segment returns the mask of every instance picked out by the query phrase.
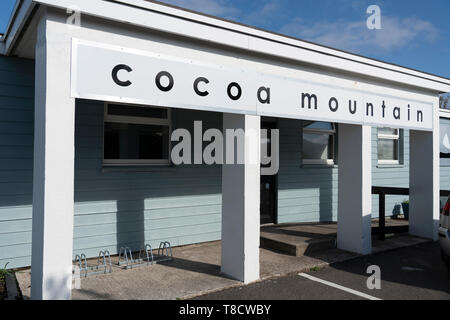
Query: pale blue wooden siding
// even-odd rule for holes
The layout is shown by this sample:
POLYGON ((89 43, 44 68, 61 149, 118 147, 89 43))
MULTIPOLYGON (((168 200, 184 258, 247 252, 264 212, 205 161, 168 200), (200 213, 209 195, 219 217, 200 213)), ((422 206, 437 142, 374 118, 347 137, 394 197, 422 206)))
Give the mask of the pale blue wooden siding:
MULTIPOLYGON (((161 240, 172 242, 173 246, 216 240, 220 239, 221 225, 221 166, 203 166, 139 168, 102 168, 103 114, 103 103, 77 100, 76 113, 76 134, 74 245, 74 253, 84 252, 89 256, 96 256, 99 250, 109 249, 113 255, 122 245, 137 248, 144 242, 157 246, 161 240)), ((32 61, 0 57, 0 267, 9 262, 8 267, 22 267, 31 265, 32 170, 33 166, 34 74, 32 61)), ((173 127, 192 128, 194 120, 203 120, 204 128, 222 128, 222 115, 217 113, 173 110, 173 127)))
MULTIPOLYGON (((113 254, 118 252, 122 246, 128 246, 137 250, 143 243, 150 243, 153 247, 158 246, 161 241, 170 241, 173 246, 219 240, 221 236, 221 167, 200 165, 192 166, 140 168, 102 168, 103 120, 103 102, 78 101, 76 113, 75 207, 74 253, 84 252, 88 256, 96 255, 101 250, 107 249, 113 254)), ((202 120, 204 128, 222 128, 222 114, 183 110, 172 110, 173 129, 180 128, 192 129, 194 120, 202 120)))
POLYGON ((337 168, 321 167, 302 167, 302 142, 301 121, 297 120, 283 119, 279 119, 278 123, 280 130, 280 169, 278 177, 278 223, 331 221, 336 220, 337 212, 337 177, 338 172, 337 168))
MULTIPOLYGON (((337 221, 337 199, 338 177, 338 165, 334 167, 302 166, 302 156, 301 121, 295 120, 279 119, 280 135, 280 170, 278 178, 279 189, 278 212, 278 223, 337 221)), ((401 147, 401 164, 396 166, 378 166, 377 147, 377 128, 372 128, 372 184, 376 186, 409 187, 409 131, 405 130, 403 134, 403 141, 401 147)), ((401 202, 409 197, 397 196, 387 196, 386 201, 386 215, 391 216, 396 213, 401 213, 401 202)), ((373 218, 378 217, 378 197, 373 195, 373 218)))
MULTIPOLYGON (((175 246, 217 240, 221 238, 221 166, 194 166, 139 168, 102 168, 103 116, 103 103, 83 100, 78 100, 76 107, 76 134, 74 243, 74 254, 83 252, 90 256, 96 256, 100 250, 108 249, 113 255, 123 246, 137 248, 145 242, 156 246, 162 241, 169 241, 175 246)), ((28 60, 0 57, 0 268, 8 261, 10 267, 29 266, 31 261, 32 173, 33 164, 34 80, 34 62, 28 60)), ((332 221, 337 220, 337 195, 338 167, 301 167, 301 120, 279 119, 280 137, 280 169, 278 179, 278 223, 332 221)), ((408 187, 409 132, 405 130, 402 152, 402 165, 393 167, 377 167, 377 129, 372 129, 373 185, 408 187)), ((192 133, 193 121, 203 120, 204 128, 222 128, 222 114, 183 110, 173 110, 173 128, 189 128, 192 133)), ((386 211, 390 216, 405 197, 388 197, 386 211)), ((441 189, 450 189, 450 168, 441 167, 441 189)), ((378 198, 373 196, 373 217, 378 215, 378 198)))
MULTIPOLYGON (((372 128, 372 186, 391 187, 402 187, 409 188, 409 130, 402 130, 402 138, 400 141, 400 165, 384 166, 378 164, 378 141, 377 136, 378 132, 378 128, 372 128)), ((385 212, 386 216, 390 216, 398 214, 404 214, 400 204, 405 200, 409 200, 409 196, 403 196, 387 195, 386 198, 385 212)), ((379 201, 378 196, 374 195, 372 198, 372 217, 377 218, 379 215, 379 201)))
POLYGON ((0 57, 0 268, 10 261, 9 268, 30 265, 31 239, 31 219, 33 149, 34 107, 34 62, 30 60, 0 57))

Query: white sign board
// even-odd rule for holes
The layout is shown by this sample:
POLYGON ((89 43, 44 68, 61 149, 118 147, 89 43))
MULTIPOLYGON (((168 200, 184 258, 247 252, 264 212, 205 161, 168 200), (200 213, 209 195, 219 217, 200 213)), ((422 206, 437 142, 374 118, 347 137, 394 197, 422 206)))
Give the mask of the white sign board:
POLYGON ((334 122, 361 124, 386 127, 406 128, 432 131, 432 107, 429 103, 390 96, 383 96, 351 89, 257 72, 253 70, 233 69, 224 66, 171 56, 106 45, 74 39, 72 51, 72 75, 71 88, 73 97, 106 101, 223 112, 334 122))

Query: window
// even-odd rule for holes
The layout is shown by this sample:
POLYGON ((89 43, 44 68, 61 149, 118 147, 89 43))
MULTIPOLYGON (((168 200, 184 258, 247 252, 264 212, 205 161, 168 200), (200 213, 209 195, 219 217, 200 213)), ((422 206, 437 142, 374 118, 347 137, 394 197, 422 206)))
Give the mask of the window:
POLYGON ((334 148, 336 129, 334 123, 306 121, 303 121, 303 164, 316 164, 333 165, 335 156, 335 146, 334 148))
POLYGON ((163 108, 135 106, 112 104, 106 104, 105 109, 104 136, 104 165, 117 165, 121 166, 134 165, 165 165, 170 164, 169 158, 170 150, 170 110, 163 108))
POLYGON ((450 110, 450 94, 445 94, 440 96, 440 107, 441 109, 445 109, 450 110))
POLYGON ((450 167, 450 119, 446 119, 442 118, 440 120, 440 165, 443 167, 450 167))
POLYGON ((399 154, 400 130, 392 128, 378 128, 378 164, 399 164, 399 154))

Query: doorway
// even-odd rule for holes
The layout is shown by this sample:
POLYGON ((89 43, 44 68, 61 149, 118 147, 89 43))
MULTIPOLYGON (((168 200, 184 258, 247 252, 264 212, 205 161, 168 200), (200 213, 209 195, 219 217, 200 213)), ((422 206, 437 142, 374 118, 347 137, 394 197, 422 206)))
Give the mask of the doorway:
MULTIPOLYGON (((268 224, 276 224, 277 222, 277 175, 267 176, 261 174, 260 183, 260 221, 261 225, 268 224)), ((263 120, 261 124, 261 129, 266 129, 268 133, 265 141, 261 140, 261 144, 267 144, 268 156, 271 156, 271 130, 277 129, 277 123, 274 121, 265 121, 263 120)), ((263 168, 266 165, 262 165, 263 168)))

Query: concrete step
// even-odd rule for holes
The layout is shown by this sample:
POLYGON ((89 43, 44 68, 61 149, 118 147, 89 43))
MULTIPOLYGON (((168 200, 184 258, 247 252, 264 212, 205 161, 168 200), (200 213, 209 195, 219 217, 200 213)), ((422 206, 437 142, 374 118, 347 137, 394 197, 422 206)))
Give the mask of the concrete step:
POLYGON ((277 251, 283 253, 294 256, 303 256, 315 252, 322 251, 328 249, 335 248, 336 244, 336 239, 333 237, 320 237, 316 239, 307 239, 303 240, 295 239, 290 239, 286 237, 268 236, 264 235, 260 237, 260 244, 261 248, 277 251))

